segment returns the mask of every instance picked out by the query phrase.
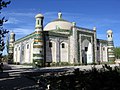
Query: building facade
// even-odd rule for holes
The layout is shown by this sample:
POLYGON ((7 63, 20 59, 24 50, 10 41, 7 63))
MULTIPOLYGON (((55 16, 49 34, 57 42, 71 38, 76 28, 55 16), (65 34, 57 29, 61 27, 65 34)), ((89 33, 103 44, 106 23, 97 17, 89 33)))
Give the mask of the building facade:
POLYGON ((113 48, 114 47, 112 35, 113 35, 112 31, 110 30, 107 31, 107 36, 108 40, 105 40, 97 39, 96 31, 96 27, 93 27, 93 29, 82 28, 77 26, 75 22, 72 22, 72 23, 62 18, 62 13, 58 13, 58 18, 54 20, 49 23, 44 27, 43 26, 44 17, 42 14, 38 14, 34 17, 36 18, 35 31, 32 33, 28 35, 13 42, 13 48, 14 46, 13 53, 13 61, 17 63, 33 63, 38 64, 41 66, 43 66, 47 64, 56 63, 60 63, 79 64, 87 64, 94 63, 109 62, 114 62, 115 58, 113 48))

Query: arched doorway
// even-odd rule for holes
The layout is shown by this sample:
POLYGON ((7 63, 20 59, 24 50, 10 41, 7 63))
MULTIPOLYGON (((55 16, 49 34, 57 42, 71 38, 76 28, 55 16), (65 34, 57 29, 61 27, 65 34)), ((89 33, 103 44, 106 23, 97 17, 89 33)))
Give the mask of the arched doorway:
POLYGON ((92 63, 93 61, 93 51, 91 42, 86 39, 82 42, 82 64, 87 65, 88 63, 92 63))

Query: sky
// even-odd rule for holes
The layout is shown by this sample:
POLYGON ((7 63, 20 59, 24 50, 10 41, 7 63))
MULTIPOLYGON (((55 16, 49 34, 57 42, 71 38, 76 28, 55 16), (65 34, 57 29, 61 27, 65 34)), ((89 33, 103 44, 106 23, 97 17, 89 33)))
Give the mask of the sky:
MULTIPOLYGON (((10 0, 12 1, 10 5, 8 5, 8 7, 3 9, 2 11, 2 15, 0 16, 5 16, 7 20, 9 21, 4 24, 4 27, 10 31, 14 31, 16 35, 16 40, 20 38, 33 32, 34 32, 35 28, 35 15, 39 13, 43 14, 44 16, 44 26, 51 21, 57 19, 57 13, 61 11, 63 15, 63 19, 64 19, 71 22, 76 22, 76 25, 80 27, 91 29, 94 27, 98 28, 97 29, 97 38, 106 40, 106 32, 111 29, 113 32, 114 46, 120 46, 120 30, 119 32, 120 24, 120 0, 10 0)), ((8 0, 4 0, 6 1, 8 0)))

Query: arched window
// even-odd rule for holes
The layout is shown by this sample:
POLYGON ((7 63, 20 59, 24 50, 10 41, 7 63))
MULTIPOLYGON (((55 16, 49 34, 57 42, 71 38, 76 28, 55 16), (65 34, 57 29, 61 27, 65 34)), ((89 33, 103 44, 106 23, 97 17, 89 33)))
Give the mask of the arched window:
POLYGON ((85 51, 88 51, 88 47, 85 47, 85 51))
POLYGON ((38 21, 38 26, 39 24, 39 19, 38 21))
POLYGON ((63 42, 62 44, 62 48, 65 48, 65 44, 63 42))
POLYGON ((27 49, 29 49, 29 44, 27 44, 27 49))
POLYGON ((49 42, 49 47, 52 47, 52 42, 49 42))
POLYGON ((99 50, 99 47, 97 47, 97 50, 99 50))
POLYGON ((20 51, 20 46, 19 49, 20 51))
POLYGON ((22 51, 21 54, 24 55, 24 46, 21 47, 22 51))

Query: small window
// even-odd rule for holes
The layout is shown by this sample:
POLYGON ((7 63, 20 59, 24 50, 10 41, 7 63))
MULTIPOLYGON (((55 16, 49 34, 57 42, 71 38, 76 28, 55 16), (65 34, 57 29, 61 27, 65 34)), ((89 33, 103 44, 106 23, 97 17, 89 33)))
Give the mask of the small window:
POLYGON ((40 55, 42 52, 43 51, 40 51, 40 55))
POLYGON ((99 47, 97 47, 97 50, 99 50, 99 47))
POLYGON ((17 51, 17 48, 15 48, 15 51, 17 51))
POLYGON ((19 49, 20 51, 20 46, 19 49))
POLYGON ((85 51, 88 51, 88 47, 85 47, 85 51))
POLYGON ((29 43, 27 46, 27 49, 29 49, 29 43))
POLYGON ((65 44, 63 42, 62 44, 62 48, 65 48, 65 44))
POLYGON ((39 19, 38 21, 38 26, 39 24, 39 19))
POLYGON ((24 50, 22 50, 21 54, 24 55, 24 50))
POLYGON ((52 42, 49 42, 49 47, 52 47, 52 42))

